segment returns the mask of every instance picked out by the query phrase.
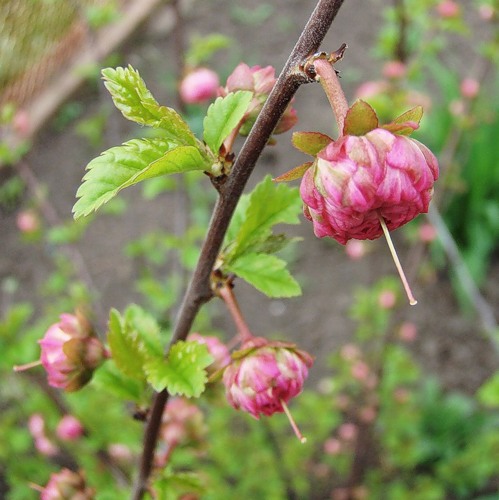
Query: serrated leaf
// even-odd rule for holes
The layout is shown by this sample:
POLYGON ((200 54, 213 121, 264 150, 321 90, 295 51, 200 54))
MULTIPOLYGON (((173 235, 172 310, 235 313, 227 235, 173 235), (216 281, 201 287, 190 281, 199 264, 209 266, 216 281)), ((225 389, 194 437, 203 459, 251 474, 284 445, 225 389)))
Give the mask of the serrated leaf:
POLYGON ((274 225, 279 223, 298 224, 302 207, 302 203, 297 188, 282 184, 273 183, 270 176, 266 176, 262 182, 258 184, 249 196, 249 198, 244 215, 239 215, 233 219, 231 225, 240 224, 239 228, 231 227, 229 235, 235 234, 235 241, 232 242, 230 251, 226 258, 226 264, 241 255, 250 247, 268 238, 274 225))
POLYGON ((109 322, 109 329, 107 337, 113 360, 121 372, 130 377, 140 380, 145 378, 145 374, 143 370, 143 366, 145 359, 144 355, 140 347, 140 339, 137 331, 130 328, 117 310, 111 308, 109 322))
POLYGON ((312 156, 316 156, 319 152, 332 142, 333 142, 333 139, 326 135, 318 132, 294 132, 292 136, 292 143, 295 148, 304 153, 312 156))
POLYGON ((145 365, 145 369, 147 376, 147 380, 156 391, 160 391, 166 388, 171 395, 183 395, 187 397, 199 397, 204 390, 207 380, 207 374, 205 368, 213 362, 213 358, 209 354, 206 346, 197 342, 190 342, 178 341, 171 348, 166 359, 159 357, 149 360, 145 365))
POLYGON ((343 134, 346 135, 362 136, 378 127, 378 120, 375 110, 366 102, 361 100, 357 100, 348 111, 346 115, 343 134))
POLYGON ((244 116, 254 94, 249 91, 239 91, 234 93, 230 93, 226 96, 217 98, 209 107, 203 122, 203 137, 205 142, 214 154, 218 154, 220 147, 224 141, 244 116))
POLYGON ((117 368, 113 360, 108 360, 95 371, 91 384, 101 389, 108 391, 118 397, 126 400, 130 400, 138 402, 142 399, 143 392, 145 387, 142 383, 135 379, 127 376, 117 368))
POLYGON ((73 207, 74 219, 88 215, 116 196, 119 191, 143 180, 162 175, 184 172, 192 170, 202 170, 208 166, 196 147, 188 146, 180 146, 174 141, 162 138, 152 139, 134 139, 104 152, 88 164, 86 168, 87 172, 83 178, 83 182, 76 193, 78 200, 73 207))
POLYGON ((305 173, 309 168, 313 166, 313 162, 307 162, 302 164, 279 176, 273 179, 274 182, 288 182, 302 178, 305 173))
POLYGON ((225 270, 235 274, 269 297, 276 298, 292 297, 301 295, 301 289, 297 281, 294 279, 286 268, 286 262, 273 255, 250 253, 246 253, 235 260, 226 266, 225 270))
POLYGON ((131 65, 126 68, 119 67, 115 69, 109 68, 102 70, 105 85, 112 97, 114 104, 122 113, 124 117, 142 125, 146 125, 156 128, 161 128, 179 143, 186 145, 195 145, 196 141, 195 137, 186 123, 175 110, 164 106, 160 106, 146 86, 139 73, 131 65))

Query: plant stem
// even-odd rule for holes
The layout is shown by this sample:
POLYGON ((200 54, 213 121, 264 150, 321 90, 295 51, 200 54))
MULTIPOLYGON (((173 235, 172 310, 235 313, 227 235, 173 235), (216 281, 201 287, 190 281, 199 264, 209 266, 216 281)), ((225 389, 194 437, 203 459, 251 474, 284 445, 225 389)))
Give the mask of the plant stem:
POLYGON ((390 234, 383 217, 379 216, 379 220, 383 231, 393 259, 406 293, 409 300, 410 305, 416 305, 417 301, 414 297, 397 254, 396 250, 393 244, 390 234))
POLYGON ((320 82, 326 94, 331 106, 337 122, 338 130, 340 137, 343 133, 345 119, 349 106, 339 81, 338 75, 329 61, 318 58, 314 63, 315 71, 320 78, 320 82))
MULTIPOLYGON (((252 129, 235 162, 231 173, 221 190, 200 255, 198 262, 180 308, 172 339, 172 343, 185 339, 201 306, 211 298, 210 277, 212 270, 231 218, 239 199, 260 155, 278 122, 300 85, 310 81, 300 70, 300 66, 309 55, 317 51, 321 43, 344 0, 319 0, 252 129)), ((144 495, 152 468, 154 452, 164 407, 168 399, 168 394, 165 390, 156 394, 144 435, 144 447, 138 475, 131 498, 135 500, 140 500, 144 495)))
POLYGON ((217 289, 217 293, 224 301, 237 327, 239 338, 243 343, 252 339, 253 335, 248 326, 243 316, 230 284, 224 284, 223 286, 217 289))

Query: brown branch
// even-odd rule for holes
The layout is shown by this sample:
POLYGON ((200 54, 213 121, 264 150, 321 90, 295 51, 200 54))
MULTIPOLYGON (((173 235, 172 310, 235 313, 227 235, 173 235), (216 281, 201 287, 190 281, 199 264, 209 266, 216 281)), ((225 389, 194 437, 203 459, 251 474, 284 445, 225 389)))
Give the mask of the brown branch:
MULTIPOLYGON (((284 67, 256 122, 242 148, 234 164, 231 174, 221 189, 219 198, 214 210, 208 231, 202 247, 200 257, 180 309, 175 327, 172 343, 185 339, 201 306, 212 297, 209 278, 231 218, 239 199, 260 155, 278 122, 300 85, 309 81, 299 68, 306 58, 316 52, 342 4, 344 0, 319 0, 284 67)), ((155 448, 163 411, 169 394, 165 390, 156 394, 145 431, 143 452, 138 476, 131 499, 140 500, 146 491, 148 480, 151 473, 155 448)))

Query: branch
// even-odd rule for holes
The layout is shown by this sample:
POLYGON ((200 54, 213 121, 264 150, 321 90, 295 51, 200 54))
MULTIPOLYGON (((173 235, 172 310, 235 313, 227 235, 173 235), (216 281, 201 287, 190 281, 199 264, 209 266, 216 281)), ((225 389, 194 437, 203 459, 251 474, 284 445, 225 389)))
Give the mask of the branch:
MULTIPOLYGON (((210 275, 233 213, 241 195, 259 157, 278 122, 300 85, 310 80, 298 69, 306 58, 316 52, 342 4, 344 0, 319 0, 312 14, 289 57, 278 79, 237 158, 227 182, 222 187, 201 252, 198 262, 180 308, 171 344, 186 338, 201 306, 213 296, 210 286, 210 275)), ((145 431, 143 452, 138 476, 132 495, 132 500, 140 500, 144 495, 152 468, 154 452, 164 407, 168 399, 168 394, 165 390, 156 394, 145 431)))

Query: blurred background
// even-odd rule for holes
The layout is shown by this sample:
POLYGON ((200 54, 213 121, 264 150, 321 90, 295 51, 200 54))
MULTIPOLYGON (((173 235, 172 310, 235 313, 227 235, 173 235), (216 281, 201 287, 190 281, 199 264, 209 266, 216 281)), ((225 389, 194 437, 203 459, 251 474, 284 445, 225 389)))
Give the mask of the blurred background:
MULTIPOLYGON (((347 100, 366 99, 385 123, 418 104, 426 111, 416 137, 437 155, 441 170, 431 211, 392 234, 419 303, 415 308, 405 303, 385 241, 350 242, 347 246, 315 238, 309 221, 285 231, 303 239, 284 254, 303 289, 302 298, 270 300, 242 282, 235 281, 239 301, 253 333, 294 341, 317 357, 305 392, 292 406, 309 440, 306 451, 288 435, 287 423, 278 416, 263 423, 235 414, 214 395, 215 404, 204 409, 205 428, 178 446, 167 469, 156 476, 169 484, 170 499, 191 493, 200 498, 281 498, 499 499, 499 391, 497 314, 499 309, 499 158, 498 137, 499 15, 497 1, 351 0, 344 3, 321 49, 330 52, 347 42, 346 56, 338 65, 347 100), (201 474, 198 482, 185 479, 186 471, 201 474), (234 426, 239 436, 236 441, 225 430, 234 426)), ((100 79, 101 68, 131 65, 138 70, 159 103, 176 108, 198 134, 210 99, 190 99, 180 92, 182 80, 201 67, 216 72, 221 86, 238 63, 275 67, 278 74, 316 3, 311 0, 240 1, 82 0, 3 0, 0 6, 0 334, 2 382, 0 394, 0 496, 16 499, 38 498, 30 483, 44 485, 59 468, 83 469, 98 498, 122 498, 129 489, 141 445, 142 424, 131 417, 144 402, 124 405, 118 388, 108 388, 102 376, 78 394, 66 395, 47 386, 42 368, 14 374, 11 367, 39 359, 38 341, 61 314, 83 306, 104 339, 110 307, 123 312, 131 302, 139 305, 168 333, 204 234, 216 195, 207 178, 198 174, 152 180, 123 192, 96 215, 74 222, 70 213, 87 164, 104 150, 149 132, 120 116, 100 79), (73 415, 86 431, 73 440, 56 431, 63 415, 73 415), (33 432, 33 415, 43 420, 44 446, 33 432)), ((334 120, 320 85, 302 85, 293 102, 300 118, 294 130, 315 130, 337 137, 334 120)), ((304 162, 303 154, 292 148, 288 131, 264 150, 247 190, 268 174, 274 177, 304 162)), ((219 303, 210 303, 198 318, 196 330, 230 339, 235 327, 219 303)))

